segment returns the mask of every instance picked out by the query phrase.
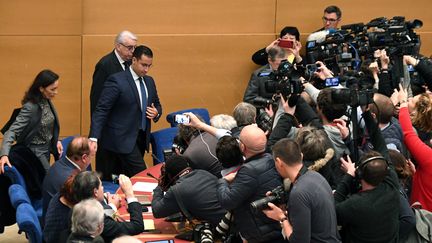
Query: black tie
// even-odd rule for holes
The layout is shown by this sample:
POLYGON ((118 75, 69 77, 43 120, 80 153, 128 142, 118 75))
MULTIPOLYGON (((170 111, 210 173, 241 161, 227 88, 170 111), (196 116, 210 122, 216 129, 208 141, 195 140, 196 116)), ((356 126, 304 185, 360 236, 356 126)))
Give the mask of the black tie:
POLYGON ((138 80, 139 80, 141 95, 142 113, 142 117, 141 128, 144 132, 146 128, 146 115, 147 101, 147 97, 144 85, 144 83, 141 77, 139 77, 138 80))
POLYGON ((129 67, 130 65, 131 64, 127 61, 124 61, 126 62, 123 62, 123 64, 125 68, 126 71, 129 67))

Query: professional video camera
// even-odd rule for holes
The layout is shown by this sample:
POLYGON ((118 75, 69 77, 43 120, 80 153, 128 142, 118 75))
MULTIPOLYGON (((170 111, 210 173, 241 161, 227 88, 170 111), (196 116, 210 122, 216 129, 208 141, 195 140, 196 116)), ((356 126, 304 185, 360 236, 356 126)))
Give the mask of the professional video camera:
POLYGON ((304 69, 302 66, 298 66, 294 67, 291 63, 286 60, 283 60, 278 67, 278 69, 269 75, 269 80, 265 84, 265 88, 267 92, 272 93, 278 95, 283 95, 284 99, 287 100, 290 94, 300 94, 303 90, 303 86, 300 78, 304 73, 304 69))
POLYGON ((387 49, 387 53, 391 55, 395 54, 406 55, 417 55, 420 48, 420 36, 415 33, 414 29, 422 27, 422 21, 415 19, 412 21, 405 21, 405 17, 401 16, 395 16, 394 18, 388 19, 384 17, 374 19, 367 24, 368 29, 374 27, 374 31, 367 33, 367 38, 371 49, 387 49))
POLYGON ((271 191, 269 196, 259 199, 250 203, 251 208, 257 212, 266 209, 268 209, 268 203, 270 202, 274 204, 279 204, 284 203, 287 201, 288 197, 287 192, 285 191, 283 186, 278 186, 271 191))
POLYGON ((339 77, 341 83, 345 83, 347 88, 333 89, 331 93, 333 102, 337 104, 344 104, 349 105, 352 107, 362 106, 370 104, 374 102, 373 98, 374 94, 373 90, 366 87, 367 85, 364 84, 368 77, 361 72, 348 72, 343 76, 339 77))

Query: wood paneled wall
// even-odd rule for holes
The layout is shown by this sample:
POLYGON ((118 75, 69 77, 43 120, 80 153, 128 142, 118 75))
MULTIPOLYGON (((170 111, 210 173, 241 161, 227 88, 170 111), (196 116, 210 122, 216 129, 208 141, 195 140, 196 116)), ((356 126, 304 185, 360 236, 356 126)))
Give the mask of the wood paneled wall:
MULTIPOLYGON (((423 40, 422 53, 429 56, 432 52, 432 16, 426 10, 432 7, 431 0, 420 0, 413 2, 396 0, 372 1, 317 0, 297 2, 282 0, 222 0, 218 1, 140 0, 121 1, 115 0, 41 0, 37 1, 23 0, 6 1, 0 0, 0 126, 7 121, 13 108, 19 106, 24 93, 40 69, 50 68, 61 76, 59 94, 54 101, 61 120, 61 136, 81 134, 87 135, 89 126, 89 94, 94 66, 101 57, 112 50, 114 37, 119 31, 126 29, 138 34, 139 43, 151 47, 154 53, 154 65, 150 73, 155 79, 165 114, 176 110, 195 107, 207 107, 212 115, 223 113, 231 114, 233 107, 241 100, 251 72, 258 67, 251 62, 251 54, 271 42, 283 26, 290 25, 297 26, 301 32, 303 42, 307 35, 322 26, 321 18, 324 7, 333 4, 340 6, 343 11, 342 24, 370 21, 374 17, 404 15, 407 19, 420 18, 425 24, 419 31, 423 40)), ((154 126, 154 130, 169 126, 164 118, 154 126)))

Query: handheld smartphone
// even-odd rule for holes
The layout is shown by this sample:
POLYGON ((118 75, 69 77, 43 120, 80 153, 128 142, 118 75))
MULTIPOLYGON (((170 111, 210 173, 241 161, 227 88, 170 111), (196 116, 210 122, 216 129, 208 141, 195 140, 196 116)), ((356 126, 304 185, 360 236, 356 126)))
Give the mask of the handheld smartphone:
POLYGON ((305 67, 307 72, 311 74, 312 74, 317 71, 318 71, 318 65, 316 64, 307 64, 305 67))
POLYGON ((293 41, 281 39, 278 44, 278 46, 282 47, 283 48, 293 48, 294 44, 294 42, 293 41))
POLYGON ((181 124, 188 124, 190 121, 188 116, 180 114, 176 114, 178 115, 175 115, 175 122, 181 124))
POLYGON ((412 66, 414 65, 407 65, 408 72, 414 72, 415 70, 416 69, 412 66))
POLYGON ((339 79, 338 77, 335 77, 331 78, 326 78, 325 82, 325 86, 327 87, 331 87, 338 86, 339 84, 339 79))

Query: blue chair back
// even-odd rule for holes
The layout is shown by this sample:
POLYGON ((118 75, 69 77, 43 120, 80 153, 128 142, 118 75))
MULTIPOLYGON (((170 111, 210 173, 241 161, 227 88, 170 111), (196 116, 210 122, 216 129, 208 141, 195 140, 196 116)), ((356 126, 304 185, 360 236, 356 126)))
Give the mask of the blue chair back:
POLYGON ((26 203, 21 203, 17 208, 16 215, 16 219, 19 230, 25 232, 28 238, 30 243, 42 243, 42 232, 40 224, 38 218, 34 209, 30 204, 26 203))
POLYGON ((189 109, 181 110, 169 113, 166 117, 167 122, 170 123, 171 127, 175 127, 179 124, 175 122, 175 115, 178 114, 182 114, 188 112, 195 113, 193 114, 198 115, 204 119, 205 123, 210 124, 210 116, 208 110, 205 108, 192 108, 194 109, 189 109))
POLYGON ((66 155, 67 149, 67 148, 69 144, 73 139, 74 138, 76 137, 74 136, 69 136, 67 137, 62 139, 61 142, 61 143, 63 147, 63 152, 60 158, 62 158, 66 155))
POLYGON ((156 164, 160 163, 165 161, 164 160, 163 151, 166 149, 171 149, 172 147, 174 137, 176 136, 178 132, 178 128, 176 127, 170 127, 172 128, 167 128, 156 131, 151 133, 150 140, 152 148, 152 151, 153 163, 156 164))
POLYGON ((25 192, 27 190, 26 185, 24 178, 18 170, 14 166, 10 167, 9 166, 5 166, 4 169, 5 169, 5 173, 4 174, 11 180, 12 184, 18 184, 20 185, 24 188, 25 192))
POLYGON ((25 190, 21 185, 17 184, 13 184, 9 187, 8 192, 9 196, 12 206, 16 209, 22 203, 26 203, 31 204, 30 198, 25 190))

